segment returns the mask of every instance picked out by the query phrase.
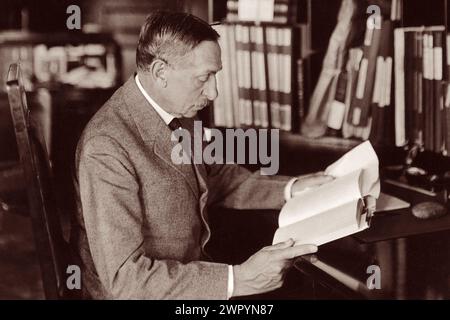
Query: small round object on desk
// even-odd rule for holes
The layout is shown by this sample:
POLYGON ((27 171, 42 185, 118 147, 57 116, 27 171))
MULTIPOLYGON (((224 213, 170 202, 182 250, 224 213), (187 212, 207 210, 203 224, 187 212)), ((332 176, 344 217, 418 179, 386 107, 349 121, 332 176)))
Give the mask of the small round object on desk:
POLYGON ((447 213, 447 209, 446 208, 443 204, 437 202, 433 202, 429 201, 431 202, 423 202, 416 205, 412 208, 412 214, 416 217, 420 219, 429 219, 441 217, 447 213))

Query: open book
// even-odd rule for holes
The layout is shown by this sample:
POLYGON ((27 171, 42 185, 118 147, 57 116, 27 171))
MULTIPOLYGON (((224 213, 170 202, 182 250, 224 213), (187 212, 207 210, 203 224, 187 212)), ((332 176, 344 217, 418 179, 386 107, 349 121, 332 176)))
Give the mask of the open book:
POLYGON ((273 244, 293 238, 297 244, 310 244, 321 245, 363 230, 369 227, 371 218, 376 206, 376 201, 380 193, 379 170, 378 158, 371 144, 367 141, 354 148, 326 169, 325 173, 336 178, 333 181, 311 189, 307 189, 296 195, 283 206, 279 216, 279 227, 276 232, 273 240, 273 244))

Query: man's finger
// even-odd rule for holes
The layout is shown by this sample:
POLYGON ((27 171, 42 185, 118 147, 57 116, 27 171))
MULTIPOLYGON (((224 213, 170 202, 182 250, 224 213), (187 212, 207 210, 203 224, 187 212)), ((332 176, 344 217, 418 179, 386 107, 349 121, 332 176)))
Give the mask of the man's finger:
POLYGON ((317 246, 313 245, 297 245, 299 246, 295 246, 277 250, 277 257, 280 259, 292 259, 299 256, 313 253, 317 252, 317 246))
POLYGON ((278 250, 280 250, 291 247, 294 245, 295 241, 293 239, 289 239, 283 242, 278 243, 274 245, 266 247, 265 249, 269 251, 278 250))
POLYGON ((314 183, 318 183, 321 184, 329 182, 335 179, 333 178, 335 177, 328 175, 317 175, 311 178, 311 179, 314 183))
POLYGON ((330 182, 334 180, 334 177, 326 175, 319 175, 308 178, 306 181, 302 181, 304 187, 307 188, 313 187, 317 187, 326 183, 330 182))
POLYGON ((317 255, 313 254, 309 254, 311 255, 304 255, 298 259, 301 259, 307 261, 310 263, 314 264, 315 263, 318 261, 317 255))

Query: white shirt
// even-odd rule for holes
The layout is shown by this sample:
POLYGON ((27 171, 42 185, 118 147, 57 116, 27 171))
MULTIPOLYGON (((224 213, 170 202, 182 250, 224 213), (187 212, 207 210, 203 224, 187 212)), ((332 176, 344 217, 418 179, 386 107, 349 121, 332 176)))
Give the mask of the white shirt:
MULTIPOLYGON (((135 79, 137 85, 140 91, 149 103, 154 109, 166 124, 167 125, 175 118, 173 115, 167 112, 158 105, 148 94, 143 87, 140 82, 137 73, 135 79)), ((234 289, 234 279, 233 266, 228 265, 228 270, 227 293, 227 297, 228 299, 232 297, 234 289)), ((284 196, 286 201, 291 198, 291 190, 293 183, 298 179, 293 177, 287 184, 284 189, 284 196)))
POLYGON ((175 118, 173 115, 167 112, 158 105, 148 94, 142 86, 142 85, 139 80, 138 76, 136 73, 135 80, 137 85, 139 89, 143 95, 149 103, 155 110, 162 119, 166 124, 167 125, 175 118))

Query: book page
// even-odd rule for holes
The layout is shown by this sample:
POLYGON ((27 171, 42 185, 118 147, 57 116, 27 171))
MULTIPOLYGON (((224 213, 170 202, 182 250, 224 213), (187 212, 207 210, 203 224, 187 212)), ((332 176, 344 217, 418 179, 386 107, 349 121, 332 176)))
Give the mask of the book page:
POLYGON ((377 199, 380 193, 379 170, 379 163, 378 158, 370 142, 366 141, 348 152, 338 160, 326 168, 325 173, 334 177, 341 177, 348 174, 353 171, 363 169, 361 194, 364 196, 370 195, 377 199))
POLYGON ((350 235, 368 228, 370 220, 376 205, 376 200, 380 194, 380 188, 378 163, 378 158, 371 144, 367 141, 354 148, 326 169, 325 173, 335 177, 336 179, 323 185, 302 191, 286 202, 279 215, 279 228, 274 235, 273 244, 293 238, 297 244, 314 244, 319 245, 350 235))
POLYGON ((357 199, 317 215, 297 222, 284 227, 280 227, 276 232, 273 240, 273 244, 285 241, 289 239, 293 239, 296 245, 307 244, 313 244, 318 246, 361 231, 369 227, 366 219, 366 215, 362 214, 363 208, 362 201, 357 199))
POLYGON ((358 170, 349 173, 345 176, 336 179, 319 187, 307 190, 288 200, 281 210, 279 217, 279 227, 283 227, 308 218, 318 214, 340 206, 347 203, 353 202, 361 198, 361 174, 362 170, 358 170))

